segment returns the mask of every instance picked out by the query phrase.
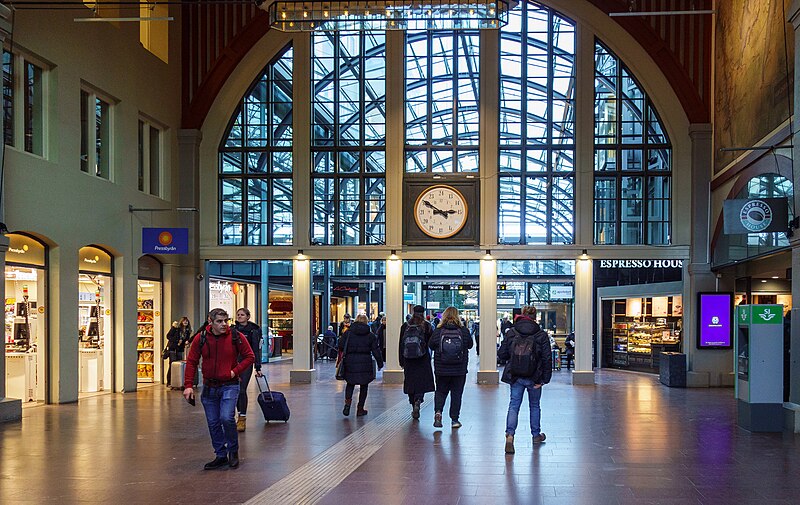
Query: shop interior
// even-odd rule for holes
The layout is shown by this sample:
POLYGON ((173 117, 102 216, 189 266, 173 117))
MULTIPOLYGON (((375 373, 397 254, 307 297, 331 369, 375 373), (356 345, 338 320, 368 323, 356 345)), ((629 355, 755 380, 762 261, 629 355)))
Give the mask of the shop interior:
POLYGON ((7 264, 5 268, 5 328, 6 396, 23 399, 23 405, 33 402, 45 402, 44 378, 46 349, 45 307, 43 301, 43 296, 46 292, 45 283, 46 275, 43 269, 7 264))
POLYGON ((110 389, 112 377, 112 360, 113 356, 112 335, 113 330, 112 317, 112 302, 113 298, 112 279, 109 275, 94 273, 79 273, 79 319, 78 323, 79 333, 79 393, 92 393, 110 389))
POLYGON ((157 378, 161 379, 165 374, 166 362, 160 358, 162 350, 166 343, 164 337, 165 333, 162 321, 161 302, 161 285, 160 281, 138 279, 137 285, 137 382, 142 383, 155 383, 157 378))

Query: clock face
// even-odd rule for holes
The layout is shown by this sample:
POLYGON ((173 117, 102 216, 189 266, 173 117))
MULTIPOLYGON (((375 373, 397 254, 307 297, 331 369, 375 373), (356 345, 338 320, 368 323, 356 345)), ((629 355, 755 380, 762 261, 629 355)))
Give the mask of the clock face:
POLYGON ((440 239, 451 237, 457 234, 465 225, 467 221, 468 207, 465 197, 455 188, 445 185, 436 185, 427 188, 419 195, 414 206, 414 213, 415 221, 420 230, 430 237, 440 239))

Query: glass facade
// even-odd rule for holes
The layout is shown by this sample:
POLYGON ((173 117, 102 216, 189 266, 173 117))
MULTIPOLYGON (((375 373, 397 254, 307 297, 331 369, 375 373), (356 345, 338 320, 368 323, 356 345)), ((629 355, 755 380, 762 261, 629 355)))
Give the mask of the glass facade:
POLYGON ((576 39, 574 23, 548 9, 522 1, 509 15, 509 23, 501 31, 500 88, 499 227, 498 242, 513 244, 570 244, 574 242, 574 175, 575 47, 576 39))
POLYGON ((385 201, 386 197, 386 169, 385 34, 381 32, 318 32, 313 34, 312 77, 312 184, 313 190, 312 243, 319 245, 372 245, 385 243, 386 227, 385 201))
POLYGON ((657 245, 670 245, 671 187, 672 154, 670 142, 650 101, 627 67, 605 46, 597 41, 595 49, 594 220, 594 244, 657 245))
POLYGON ((293 138, 292 91, 293 48, 287 46, 265 70, 242 99, 219 148, 219 191, 220 199, 219 244, 224 245, 291 245, 293 238, 292 195, 293 185, 292 142, 293 138))

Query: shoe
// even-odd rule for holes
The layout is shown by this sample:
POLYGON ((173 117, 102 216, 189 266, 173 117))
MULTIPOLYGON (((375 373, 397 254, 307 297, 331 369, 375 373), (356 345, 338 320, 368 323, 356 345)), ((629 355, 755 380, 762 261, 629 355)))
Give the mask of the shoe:
POLYGON ((230 468, 237 468, 239 465, 239 461, 238 452, 231 452, 229 456, 229 464, 230 468))
POLYGON ((513 454, 515 453, 514 442, 514 435, 511 435, 507 434, 505 438, 505 453, 509 454, 513 454))
POLYGON ((228 464, 228 457, 220 457, 218 456, 212 461, 204 465, 204 470, 209 470, 216 469, 228 464))
POLYGON ((345 402, 344 407, 342 412, 344 416, 349 416, 351 407, 351 401, 345 400, 345 402))
POLYGON ((434 421, 433 426, 439 428, 443 427, 442 420, 442 413, 440 412, 436 412, 434 417, 434 421))
POLYGON ((420 401, 418 400, 414 402, 412 410, 412 418, 415 419, 419 419, 420 415, 420 401))
POLYGON ((533 437, 533 443, 541 443, 545 441, 546 440, 546 436, 543 432, 533 437))
POLYGON ((367 410, 362 408, 358 408, 357 411, 356 415, 359 416, 364 416, 368 414, 368 412, 367 410))
POLYGON ((461 427, 462 427, 462 423, 460 421, 456 420, 454 420, 453 422, 452 420, 451 428, 453 429, 457 429, 461 427))
POLYGON ((238 433, 239 432, 244 432, 246 428, 246 417, 240 415, 238 418, 236 425, 238 433))

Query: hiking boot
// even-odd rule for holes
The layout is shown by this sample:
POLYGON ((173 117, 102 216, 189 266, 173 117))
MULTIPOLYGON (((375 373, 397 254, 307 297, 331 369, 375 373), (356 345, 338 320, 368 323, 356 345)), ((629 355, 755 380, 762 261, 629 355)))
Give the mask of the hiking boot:
POLYGON ((368 412, 367 410, 362 408, 358 408, 357 411, 357 416, 364 416, 368 414, 368 412))
POLYGON ((236 427, 238 432, 244 432, 246 428, 246 417, 240 415, 237 420, 236 427))
POLYGON ((419 419, 420 415, 420 402, 421 401, 417 400, 413 403, 412 412, 412 418, 416 420, 417 419, 419 419))
POLYGON ((209 470, 216 469, 228 464, 228 457, 222 457, 218 456, 212 461, 204 465, 204 470, 209 470))
POLYGON ((443 427, 442 420, 442 413, 440 412, 436 412, 434 417, 434 421, 433 426, 439 428, 443 427))
POLYGON ((229 456, 229 464, 230 468, 234 469, 238 467, 239 465, 239 459, 238 452, 231 452, 229 456))
POLYGON ((351 407, 351 404, 352 400, 345 400, 345 402, 344 407, 342 412, 344 416, 349 416, 351 407))
POLYGON ((545 441, 546 440, 546 436, 543 432, 533 437, 533 443, 541 443, 545 441))
POLYGON ((457 429, 463 426, 461 422, 457 420, 453 420, 451 426, 452 429, 457 429))
POLYGON ((509 454, 513 454, 515 453, 514 442, 514 435, 507 434, 505 438, 505 453, 509 454))

